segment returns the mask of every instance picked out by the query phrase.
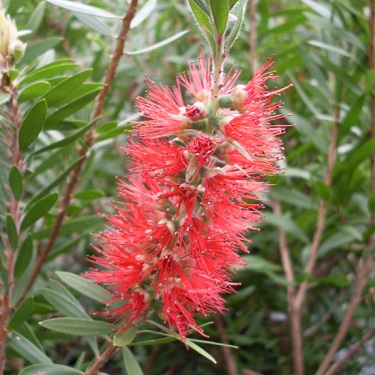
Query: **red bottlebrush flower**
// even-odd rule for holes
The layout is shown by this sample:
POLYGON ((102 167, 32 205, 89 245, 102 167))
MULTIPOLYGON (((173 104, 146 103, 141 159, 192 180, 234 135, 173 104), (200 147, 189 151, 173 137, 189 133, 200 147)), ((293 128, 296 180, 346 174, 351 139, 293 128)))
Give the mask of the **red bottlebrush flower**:
POLYGON ((126 182, 120 180, 118 190, 121 200, 113 205, 117 213, 108 217, 109 227, 99 236, 98 255, 91 259, 101 269, 93 269, 87 274, 94 282, 106 285, 113 297, 106 311, 122 331, 132 324, 141 322, 151 311, 156 311, 162 319, 184 339, 191 330, 204 334, 195 321, 195 316, 225 311, 223 294, 234 292, 231 274, 243 263, 238 251, 247 251, 247 230, 256 230, 252 224, 261 221, 260 194, 267 190, 267 183, 260 179, 278 170, 275 164, 281 157, 281 141, 276 137, 283 133, 282 127, 270 123, 285 117, 274 112, 282 105, 271 101, 273 97, 283 90, 268 90, 266 80, 278 78, 266 70, 272 65, 270 59, 247 85, 234 86, 240 74, 231 70, 224 78, 218 92, 223 101, 214 112, 211 106, 210 62, 201 53, 197 64, 189 62, 190 74, 180 74, 177 78, 177 87, 158 86, 148 79, 148 99, 137 98, 138 107, 146 121, 136 123, 139 140, 130 140, 126 151, 132 159, 131 173, 126 182), (184 87, 193 97, 192 103, 184 103, 182 91, 184 87))

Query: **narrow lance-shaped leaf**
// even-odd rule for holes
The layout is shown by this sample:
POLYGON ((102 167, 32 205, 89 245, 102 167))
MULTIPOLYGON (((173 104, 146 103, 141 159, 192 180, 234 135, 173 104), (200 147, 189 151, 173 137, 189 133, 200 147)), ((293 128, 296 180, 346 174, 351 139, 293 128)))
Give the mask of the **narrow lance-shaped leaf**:
POLYGON ((72 134, 57 142, 51 144, 47 146, 35 151, 32 155, 36 155, 44 152, 63 147, 73 142, 79 138, 83 135, 96 123, 97 119, 96 119, 83 127, 72 134))
POLYGON ((224 33, 228 22, 229 10, 229 0, 210 0, 211 7, 215 25, 217 30, 218 34, 222 36, 224 33))
POLYGON ((50 3, 69 10, 74 12, 83 13, 83 14, 93 16, 107 18, 121 18, 121 17, 100 8, 95 7, 76 2, 64 0, 46 0, 50 3))
POLYGON ((138 328, 136 325, 132 325, 122 333, 121 334, 117 334, 114 336, 113 343, 116 346, 127 346, 132 343, 137 334, 138 328))
POLYGON ((68 94, 77 89, 89 76, 93 69, 88 69, 83 71, 82 71, 71 76, 66 79, 56 86, 51 89, 44 97, 49 107, 54 106, 62 99, 68 94))
POLYGON ((58 193, 53 193, 49 195, 42 198, 33 205, 27 212, 21 223, 21 232, 28 227, 33 224, 38 220, 46 215, 56 202, 58 197, 58 193))
POLYGON ((47 289, 41 289, 40 293, 41 293, 46 300, 54 307, 65 316, 70 317, 84 319, 92 319, 88 315, 79 304, 76 300, 71 301, 68 297, 57 292, 53 290, 47 289))
POLYGON ((18 98, 18 103, 23 103, 27 101, 29 101, 39 97, 43 95, 49 90, 51 85, 47 82, 37 82, 28 86, 21 91, 18 98))
POLYGON ((18 374, 21 375, 34 375, 38 374, 49 375, 83 375, 84 373, 74 368, 62 365, 54 364, 37 364, 26 367, 18 374))
POLYGON ((231 11, 232 16, 236 19, 234 21, 230 21, 228 22, 233 22, 233 25, 229 25, 231 26, 231 30, 228 37, 227 38, 227 48, 228 50, 232 47, 240 32, 246 12, 247 6, 247 1, 249 0, 236 0, 236 4, 231 11))
POLYGON ((8 325, 8 330, 11 331, 15 328, 24 322, 29 317, 31 313, 34 300, 33 296, 29 296, 14 312, 12 315, 8 325))
POLYGON ((18 234, 16 226, 13 219, 11 215, 8 214, 6 220, 6 230, 9 242, 12 250, 14 251, 17 249, 18 243, 18 234))
POLYGON ((187 33, 188 33, 188 30, 184 30, 162 41, 148 47, 135 51, 124 51, 124 53, 131 55, 146 53, 164 46, 172 42, 181 37, 187 33))
POLYGON ((14 165, 11 169, 9 175, 9 184, 14 197, 17 201, 19 201, 22 195, 23 191, 23 181, 22 176, 18 168, 14 165))
POLYGON ((126 369, 127 375, 143 375, 143 373, 136 359, 130 350, 126 347, 122 347, 122 351, 125 369, 126 369))
POLYGON ((52 129, 53 127, 58 125, 58 123, 67 117, 75 113, 93 100, 101 90, 101 87, 81 97, 69 104, 60 109, 54 113, 47 117, 46 122, 45 129, 52 129))
POLYGON ((62 181, 64 181, 66 177, 70 174, 79 162, 83 160, 84 156, 82 156, 69 165, 67 169, 65 170, 54 180, 41 191, 36 195, 34 197, 30 202, 28 206, 32 204, 39 199, 44 196, 49 192, 55 187, 59 185, 62 181))
POLYGON ((38 324, 48 329, 59 332, 76 336, 98 336, 107 335, 111 333, 112 329, 108 323, 98 321, 74 318, 57 318, 43 321, 38 324))
POLYGON ((12 336, 8 340, 7 342, 12 349, 14 350, 24 358, 33 364, 44 363, 52 363, 51 359, 50 359, 38 348, 34 344, 17 332, 13 332, 12 336))
POLYGON ((211 46, 214 46, 216 42, 214 37, 215 31, 213 27, 213 25, 210 19, 209 13, 205 12, 202 8, 198 6, 194 0, 189 0, 189 4, 194 17, 199 25, 204 36, 207 40, 211 46))
POLYGON ((22 59, 22 61, 24 64, 28 63, 44 53, 50 49, 53 48, 63 41, 64 39, 60 37, 53 37, 51 38, 50 38, 35 42, 31 42, 28 46, 26 50, 25 54, 22 59))
POLYGON ((115 33, 103 22, 97 18, 96 18, 92 16, 81 13, 75 12, 72 13, 83 23, 95 31, 101 34, 112 38, 116 37, 115 33))
POLYGON ((132 21, 131 20, 130 28, 135 28, 151 15, 156 5, 157 1, 158 0, 148 0, 144 5, 136 14, 132 21))
POLYGON ((47 106, 45 100, 41 100, 33 105, 26 115, 21 125, 19 135, 19 151, 24 152, 31 143, 34 142, 43 128, 46 117, 47 110, 47 106))
POLYGON ((83 277, 71 273, 58 271, 56 273, 59 278, 66 284, 80 293, 90 298, 99 302, 107 301, 111 298, 111 294, 102 287, 91 282, 87 279, 83 277))
POLYGON ((22 244, 18 253, 18 256, 16 261, 14 274, 16 278, 20 277, 28 266, 30 262, 32 256, 33 250, 33 244, 31 235, 30 235, 25 238, 25 239, 22 244))

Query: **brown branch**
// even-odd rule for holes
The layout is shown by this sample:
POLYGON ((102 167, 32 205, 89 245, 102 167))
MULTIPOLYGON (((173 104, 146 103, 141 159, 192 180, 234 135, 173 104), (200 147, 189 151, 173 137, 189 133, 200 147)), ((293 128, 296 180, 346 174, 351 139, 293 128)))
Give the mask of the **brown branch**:
MULTIPOLYGON (((15 265, 18 253, 18 249, 13 250, 9 240, 5 237, 6 249, 4 253, 6 265, 7 276, 6 285, 3 280, 0 285, 0 336, 0 374, 3 374, 5 368, 6 352, 6 345, 9 319, 12 308, 11 301, 15 282, 14 275, 15 265)), ((22 121, 22 116, 20 115, 16 99, 18 95, 17 91, 11 85, 7 88, 1 87, 0 90, 5 89, 11 94, 11 98, 8 104, 8 114, 10 125, 9 129, 6 129, 8 141, 9 149, 8 157, 10 165, 15 165, 21 172, 24 164, 18 142, 19 131, 22 121)), ((19 202, 15 198, 9 187, 10 200, 7 206, 8 211, 13 220, 16 227, 18 238, 20 231, 20 224, 21 214, 19 202)))
POLYGON ((101 355, 99 354, 97 355, 94 364, 83 374, 86 375, 99 375, 99 371, 102 367, 111 357, 118 349, 118 347, 114 346, 112 342, 108 342, 109 345, 107 349, 101 355))
POLYGON ((360 350, 361 350, 364 344, 365 343, 372 338, 375 337, 375 328, 370 331, 364 335, 362 339, 351 347, 350 348, 345 355, 340 358, 335 364, 331 366, 327 372, 326 371, 325 375, 332 375, 337 374, 337 371, 341 369, 344 364, 355 354, 360 350))
MULTIPOLYGON (((222 349, 226 366, 228 375, 237 375, 237 368, 233 353, 233 352, 230 347, 223 346, 222 349)), ((225 344, 229 344, 225 331, 222 319, 224 319, 220 316, 215 316, 214 320, 218 333, 220 337, 220 341, 225 344)))
MULTIPOLYGON (((301 283, 295 296, 291 310, 292 316, 290 317, 293 331, 293 337, 297 342, 293 345, 299 348, 300 352, 298 362, 294 364, 299 366, 294 369, 296 375, 304 375, 302 344, 302 314, 303 306, 309 283, 309 278, 301 283)), ((318 251, 324 231, 328 205, 326 200, 322 199, 318 208, 317 223, 314 234, 309 258, 304 270, 304 273, 309 274, 313 274, 317 259, 318 251)), ((331 187, 333 169, 335 164, 338 133, 339 125, 340 111, 339 107, 336 107, 335 114, 335 119, 332 128, 330 142, 327 159, 327 168, 325 178, 325 183, 327 187, 331 187)))
POLYGON ((360 302, 362 297, 363 290, 366 286, 369 274, 372 270, 374 263, 371 258, 368 258, 363 260, 363 261, 359 268, 356 282, 354 291, 351 298, 349 305, 343 320, 335 337, 327 354, 315 375, 323 375, 329 366, 329 365, 340 346, 346 335, 349 329, 355 310, 357 306, 360 302))
MULTIPOLYGON (((375 9, 374 0, 369 1, 370 12, 370 16, 369 23, 370 31, 369 56, 369 69, 375 74, 375 9)), ((374 80, 371 96, 371 138, 375 138, 375 82, 374 80)), ((371 193, 372 197, 375 197, 375 151, 371 156, 371 193)), ((373 234, 370 243, 370 247, 375 248, 375 234, 373 234)), ((372 224, 375 224, 375 212, 372 215, 372 224)))
MULTIPOLYGON (((292 347, 293 367, 297 373, 303 373, 303 350, 301 328, 301 324, 298 323, 300 318, 298 312, 295 308, 295 288, 293 284, 295 280, 290 253, 287 243, 285 231, 279 226, 278 231, 279 246, 281 259, 286 279, 289 285, 287 286, 288 306, 288 311, 290 330, 290 334, 292 347)), ((276 215, 281 216, 282 212, 280 201, 276 199, 273 199, 272 204, 273 210, 276 215)))
POLYGON ((262 374, 252 370, 247 369, 243 369, 242 372, 243 375, 264 375, 262 374))
POLYGON ((249 42, 250 46, 250 53, 252 70, 253 76, 257 72, 259 64, 258 63, 258 59, 256 50, 257 48, 257 35, 256 10, 257 0, 250 0, 249 6, 250 18, 250 38, 249 42))
POLYGON ((123 54, 124 48, 128 33, 130 29, 130 24, 135 15, 137 8, 138 0, 132 0, 129 6, 123 21, 121 30, 117 38, 117 42, 116 46, 111 63, 107 71, 106 76, 104 82, 105 86, 98 96, 95 105, 92 117, 94 119, 102 115, 103 110, 105 102, 109 92, 117 70, 119 62, 123 54))
MULTIPOLYGON (((71 179, 64 194, 58 215, 55 222, 48 241, 45 247, 39 255, 37 261, 36 265, 25 291, 21 300, 22 301, 30 290, 41 271, 44 264, 57 239, 69 205, 75 187, 79 181, 82 168, 88 156, 88 149, 93 145, 95 130, 93 126, 86 135, 85 142, 85 146, 80 149, 79 153, 82 158, 73 171, 71 177, 71 179)), ((117 70, 119 62, 122 56, 131 21, 134 17, 137 8, 138 0, 132 0, 123 19, 121 30, 117 38, 117 44, 110 64, 107 70, 104 81, 105 85, 96 100, 92 115, 93 120, 101 115, 103 111, 104 105, 117 70)))

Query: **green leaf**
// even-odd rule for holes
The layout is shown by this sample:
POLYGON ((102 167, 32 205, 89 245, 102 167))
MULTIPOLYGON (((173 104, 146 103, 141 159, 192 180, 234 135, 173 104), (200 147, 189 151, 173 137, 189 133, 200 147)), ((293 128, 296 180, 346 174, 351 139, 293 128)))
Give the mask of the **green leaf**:
POLYGON ((317 284, 331 285, 340 288, 348 286, 350 283, 350 281, 346 275, 338 274, 331 274, 324 277, 322 277, 316 280, 317 284))
POLYGON ((41 3, 40 1, 38 5, 35 9, 28 21, 25 28, 27 30, 31 30, 31 34, 35 34, 42 22, 43 18, 45 12, 46 4, 43 0, 41 3))
POLYGON ((242 27, 243 21, 245 17, 247 6, 247 1, 249 0, 236 0, 231 2, 236 3, 231 12, 232 15, 236 17, 236 20, 232 26, 231 24, 231 30, 229 35, 227 39, 227 48, 228 50, 232 47, 240 32, 242 27))
POLYGON ((308 42, 309 44, 314 46, 328 51, 333 52, 338 54, 349 58, 355 60, 353 55, 349 52, 343 48, 335 46, 316 40, 309 40, 308 42))
POLYGON ((127 375, 143 375, 143 373, 136 359, 130 350, 125 346, 126 347, 122 347, 122 351, 124 364, 127 375))
POLYGON ((27 208, 31 205, 36 201, 50 192, 53 188, 57 186, 67 178, 74 169, 84 158, 84 156, 82 156, 69 165, 59 176, 43 189, 33 197, 33 199, 28 203, 27 208))
POLYGON ((212 356, 206 351, 195 343, 188 339, 187 338, 184 342, 185 344, 203 356, 212 362, 216 364, 217 362, 213 356, 212 356))
POLYGON ((319 256, 323 256, 331 252, 331 250, 338 248, 340 248, 358 239, 356 234, 347 230, 343 229, 341 229, 335 233, 323 242, 318 251, 319 256))
POLYGON ((23 336, 15 331, 14 330, 12 334, 7 341, 7 344, 14 350, 23 358, 24 358, 33 364, 46 363, 52 363, 52 361, 37 347, 27 339, 23 336))
POLYGON ((85 95, 76 100, 60 109, 54 113, 47 117, 45 124, 45 130, 50 129, 58 125, 58 123, 67 117, 77 112, 84 107, 94 99, 101 90, 102 89, 98 89, 85 95))
POLYGON ((79 99, 83 97, 87 94, 88 94, 101 91, 105 85, 100 83, 85 83, 80 85, 77 89, 73 90, 70 92, 68 92, 66 96, 59 101, 57 105, 60 106, 70 103, 79 99))
MULTIPOLYGON (((83 216, 76 219, 66 220, 62 225, 60 231, 60 235, 64 236, 65 235, 70 235, 73 233, 81 233, 89 229, 92 230, 92 228, 99 224, 103 223, 103 219, 100 217, 92 215, 93 216, 83 216)), ((38 239, 47 238, 50 234, 52 227, 49 227, 33 233, 33 238, 38 239)))
POLYGON ((25 239, 22 244, 18 253, 17 259, 16 261, 14 274, 16 279, 20 277, 21 276, 28 266, 32 257, 33 249, 33 243, 31 235, 30 235, 25 238, 25 239))
POLYGON ((191 2, 200 8, 202 11, 208 15, 210 15, 210 10, 209 6, 207 2, 209 0, 189 0, 189 2, 191 2))
POLYGON ((375 138, 373 138, 368 141, 358 146, 352 151, 348 155, 348 159, 338 165, 337 166, 334 171, 334 178, 339 177, 346 174, 344 172, 348 171, 352 171, 358 167, 358 165, 369 157, 375 149, 375 138))
POLYGON ((47 103, 48 107, 59 106, 59 102, 72 92, 73 92, 88 78, 92 71, 92 69, 89 69, 82 71, 71 76, 67 78, 57 85, 50 90, 44 97, 47 103))
POLYGON ((282 271, 282 267, 279 265, 275 263, 273 263, 259 256, 255 255, 247 255, 243 257, 247 264, 246 268, 250 270, 251 270, 259 272, 275 272, 282 271))
POLYGON ((56 46, 61 42, 62 42, 64 38, 58 37, 51 37, 53 38, 44 39, 41 41, 29 43, 26 49, 25 55, 23 56, 22 61, 23 64, 26 64, 35 59, 44 53, 48 50, 51 49, 56 46))
POLYGON ((34 156, 41 153, 66 146, 78 139, 83 135, 93 126, 94 126, 97 120, 94 120, 72 134, 57 142, 51 144, 40 149, 35 151, 32 155, 34 156))
POLYGON ((44 197, 39 200, 33 205, 30 208, 26 213, 22 221, 21 226, 21 232, 28 227, 33 224, 38 220, 46 215, 56 202, 58 198, 58 193, 52 193, 44 197))
POLYGON ((194 17, 199 25, 204 36, 212 47, 213 46, 215 45, 216 41, 214 37, 215 31, 212 22, 211 22, 208 10, 206 11, 200 6, 198 5, 196 0, 188 0, 190 7, 194 17))
POLYGON ((18 98, 18 103, 24 103, 24 102, 33 100, 43 95, 49 90, 51 85, 47 82, 37 82, 28 86, 21 91, 18 98))
POLYGON ((23 369, 19 374, 20 375, 34 375, 38 374, 49 375, 83 375, 85 374, 81 371, 77 370, 77 369, 66 366, 54 364, 38 364, 30 366, 29 366, 23 369))
POLYGON ((139 25, 152 14, 157 3, 157 0, 148 0, 143 6, 135 15, 135 16, 132 20, 130 26, 131 29, 136 27, 139 25))
POLYGON ((85 233, 81 233, 76 237, 69 241, 64 241, 62 245, 57 247, 54 247, 53 249, 48 256, 48 261, 56 257, 61 254, 69 252, 73 247, 83 239, 90 236, 92 232, 89 232, 85 233))
POLYGON ((134 126, 133 124, 128 124, 130 125, 120 125, 106 132, 102 133, 97 137, 95 139, 95 143, 109 139, 125 134, 126 131, 132 130, 134 126))
POLYGON ((91 190, 87 190, 79 192, 74 195, 74 198, 79 200, 90 201, 101 198, 105 195, 104 194, 102 191, 93 189, 91 190))
POLYGON ((292 219, 285 215, 276 215, 271 213, 267 213, 264 218, 264 223, 274 225, 280 227, 284 230, 300 240, 305 243, 309 242, 308 238, 306 235, 297 225, 292 219))
POLYGON ((0 93, 0 106, 4 104, 8 103, 11 97, 11 95, 10 94, 0 93))
POLYGON ((69 59, 61 59, 37 69, 26 75, 24 79, 20 82, 20 86, 28 83, 42 79, 45 79, 50 77, 76 68, 81 65, 74 63, 69 59))
POLYGON ((229 10, 229 0, 219 0, 221 1, 214 0, 210 0, 211 7, 215 25, 217 30, 218 35, 223 35, 225 31, 228 22, 229 10))
POLYGON ((122 333, 120 334, 116 334, 113 339, 113 342, 114 346, 118 346, 120 347, 127 346, 132 343, 138 331, 138 327, 135 325, 133 325, 128 328, 122 333))
POLYGON ((58 332, 76 336, 99 336, 111 334, 112 330, 109 324, 104 322, 83 319, 71 318, 54 318, 56 319, 51 319, 40 322, 39 324, 45 328, 58 332))
POLYGON ((29 145, 36 140, 40 132, 43 128, 44 123, 46 118, 47 108, 45 100, 41 100, 33 105, 27 113, 21 125, 19 133, 19 148, 21 152, 24 152, 29 145))
POLYGON ((32 309, 34 301, 34 300, 33 296, 29 296, 13 313, 11 316, 8 326, 8 330, 11 331, 15 328, 16 328, 20 325, 31 316, 32 309))
POLYGON ((306 209, 310 209, 313 207, 313 203, 311 197, 297 190, 293 190, 286 188, 272 188, 271 191, 272 196, 275 197, 283 202, 285 202, 295 206, 298 207, 306 209))
POLYGON ((9 185, 16 201, 19 201, 22 195, 23 191, 23 179, 21 174, 17 166, 13 165, 10 171, 9 176, 9 185))
POLYGON ((46 0, 50 3, 77 13, 82 13, 86 15, 99 17, 106 18, 116 18, 120 19, 121 17, 100 8, 95 7, 76 2, 64 0, 46 0))
POLYGON ((9 213, 6 218, 6 231, 11 248, 14 252, 17 248, 18 244, 18 235, 17 228, 11 215, 9 213))
POLYGON ((125 54, 132 55, 140 54, 149 52, 164 46, 176 40, 184 35, 190 31, 188 30, 184 30, 162 41, 145 48, 135 51, 124 51, 125 54))
POLYGON ((47 301, 59 312, 68 317, 78 318, 83 319, 91 319, 90 317, 83 309, 76 300, 72 300, 66 296, 59 293, 53 290, 49 289, 41 289, 40 292, 47 301))
POLYGON ((56 275, 65 283, 72 288, 77 291, 81 294, 99 302, 109 301, 111 298, 111 294, 103 288, 97 285, 85 278, 68 272, 56 271, 56 275))
POLYGON ((78 18, 81 22, 85 24, 92 29, 97 32, 101 34, 109 37, 114 38, 116 37, 115 33, 103 22, 100 20, 92 16, 81 13, 75 12, 73 12, 74 16, 78 18))

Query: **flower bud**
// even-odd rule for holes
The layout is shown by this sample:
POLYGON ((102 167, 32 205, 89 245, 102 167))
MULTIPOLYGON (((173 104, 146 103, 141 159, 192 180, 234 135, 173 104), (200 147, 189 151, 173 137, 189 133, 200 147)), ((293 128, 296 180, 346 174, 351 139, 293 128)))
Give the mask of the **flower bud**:
POLYGON ((0 63, 3 70, 7 70, 8 67, 12 66, 21 59, 24 53, 26 46, 23 42, 18 39, 17 27, 14 21, 9 16, 5 14, 3 9, 0 13, 0 63))

